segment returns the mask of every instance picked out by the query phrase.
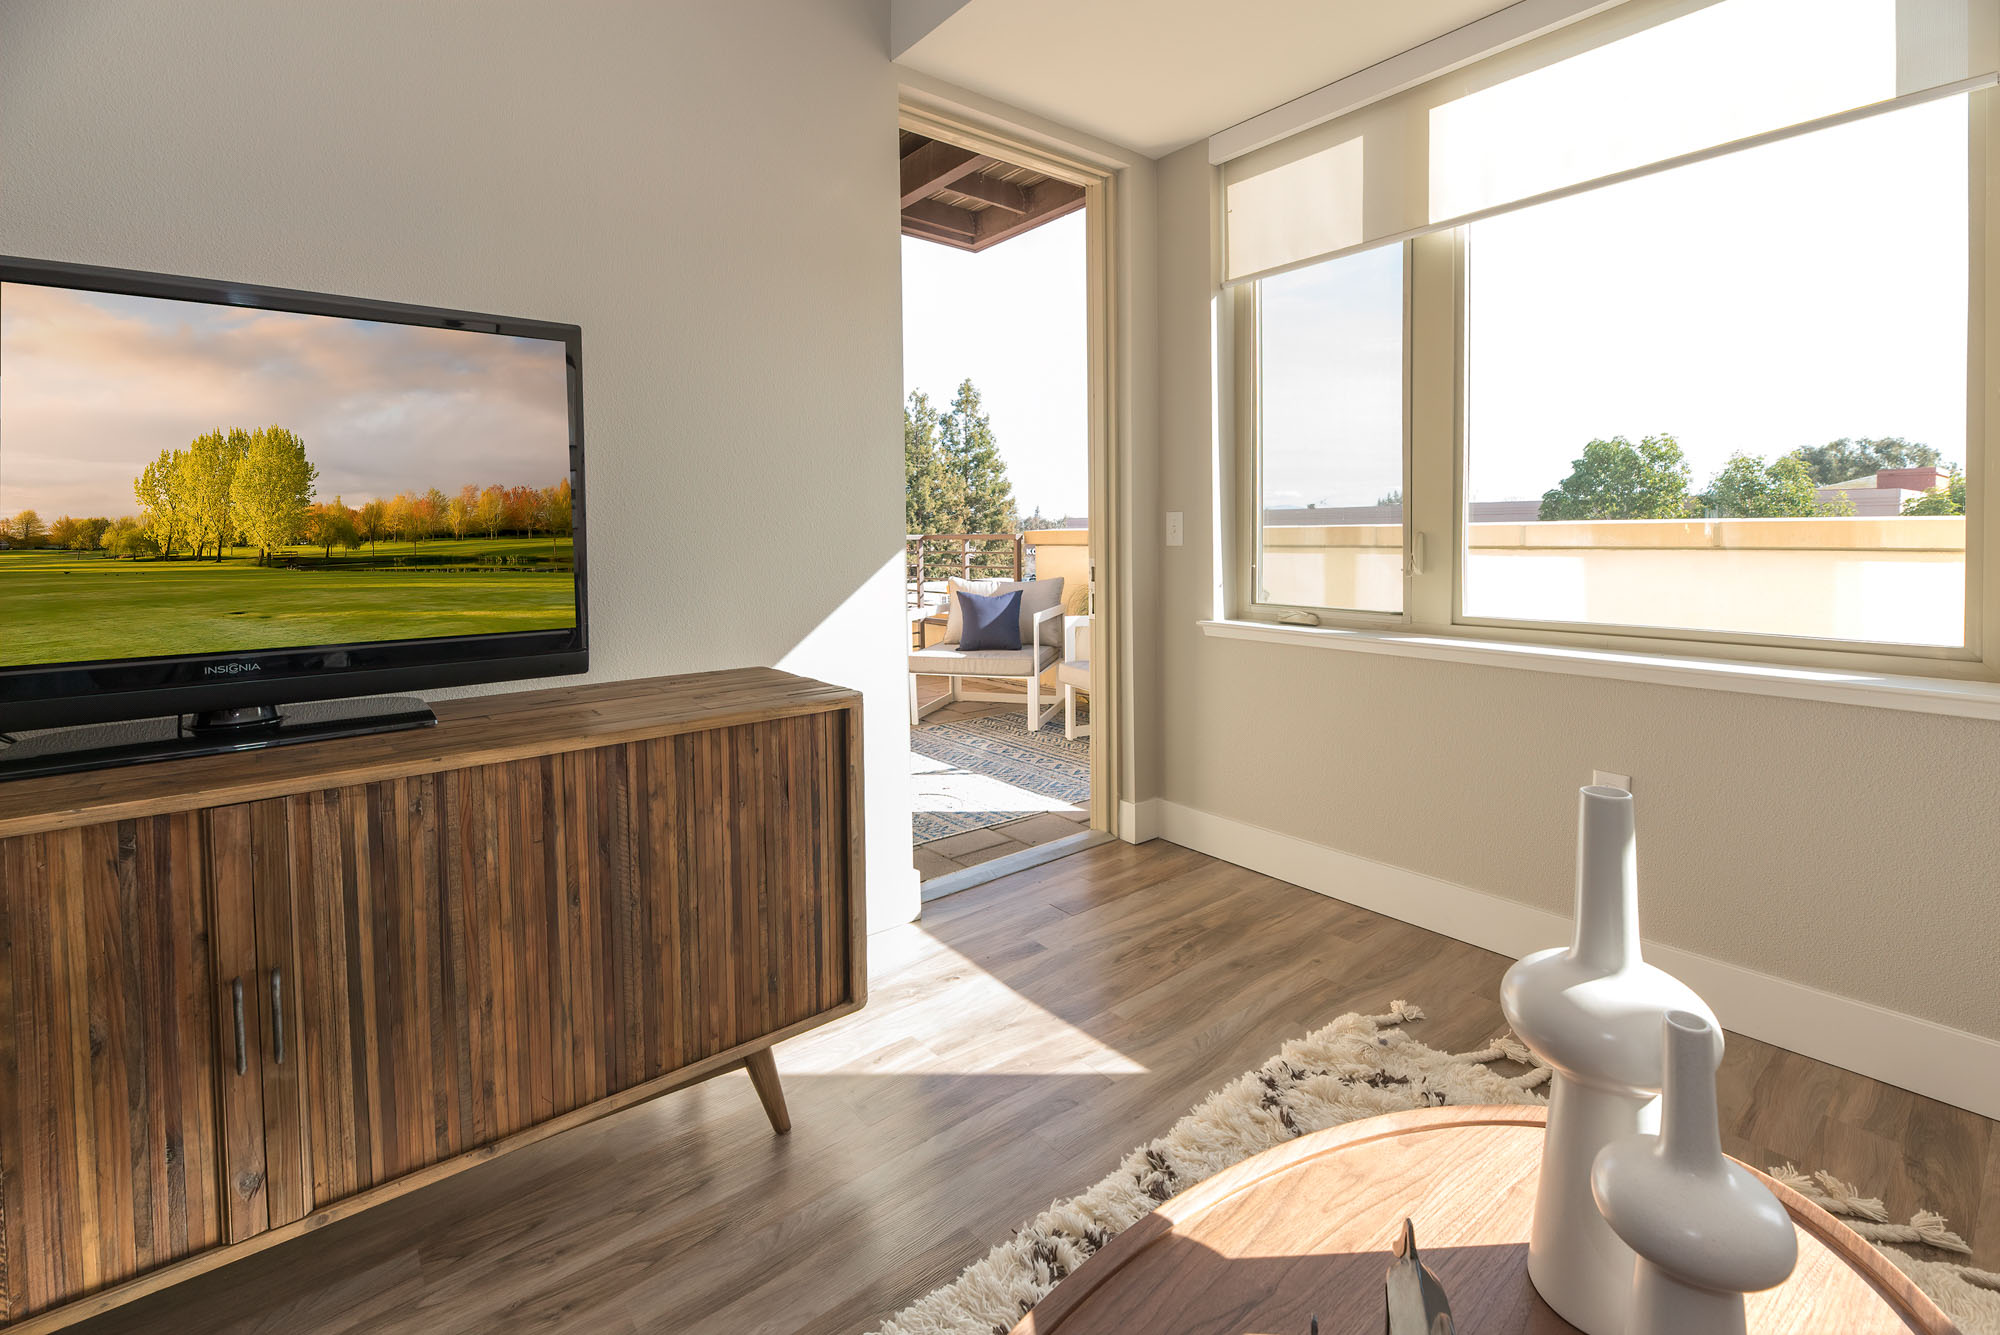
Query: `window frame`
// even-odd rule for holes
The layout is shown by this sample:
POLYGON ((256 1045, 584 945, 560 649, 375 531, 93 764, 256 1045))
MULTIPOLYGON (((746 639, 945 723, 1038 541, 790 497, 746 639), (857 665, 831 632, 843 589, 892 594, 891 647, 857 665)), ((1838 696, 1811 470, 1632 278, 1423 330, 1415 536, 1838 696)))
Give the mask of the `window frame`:
POLYGON ((1226 614, 1234 620, 1355 630, 1402 631, 1463 640, 1973 681, 2000 681, 2000 654, 1994 653, 1993 632, 2000 627, 2000 572, 1990 568, 2000 551, 2000 524, 1985 481, 2000 463, 2000 404, 1989 412, 1986 399, 2000 388, 2000 294, 1994 290, 2000 270, 2000 174, 1993 169, 1993 147, 2000 139, 2000 87, 1968 91, 1968 290, 1967 295, 1965 636, 1962 646, 1903 645, 1737 632, 1475 617, 1464 610, 1469 442, 1468 256, 1465 226, 1388 241, 1404 248, 1404 594, 1401 614, 1259 602, 1255 596, 1261 541, 1262 459, 1257 279, 1221 293, 1235 404, 1226 418, 1236 430, 1239 492, 1233 577, 1225 582, 1226 614))
POLYGON ((1412 514, 1410 506, 1413 455, 1413 244, 1403 239, 1355 250, 1352 255, 1394 246, 1402 250, 1401 488, 1404 499, 1401 548, 1402 608, 1396 612, 1264 601, 1258 597, 1263 541, 1263 503, 1262 374, 1258 355, 1262 327, 1259 282, 1243 283, 1225 295, 1229 299, 1235 336, 1238 431, 1249 447, 1240 452, 1240 493, 1245 499, 1231 605, 1250 609, 1257 617, 1285 624, 1329 624, 1328 617, 1343 625, 1371 628, 1406 627, 1411 624, 1412 564, 1412 514))

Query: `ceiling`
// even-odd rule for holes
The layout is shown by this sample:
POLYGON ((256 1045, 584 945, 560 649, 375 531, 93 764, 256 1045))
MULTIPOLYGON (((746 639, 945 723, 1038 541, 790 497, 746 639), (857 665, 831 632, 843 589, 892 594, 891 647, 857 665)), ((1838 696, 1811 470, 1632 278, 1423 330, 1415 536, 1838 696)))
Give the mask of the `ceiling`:
POLYGON ((924 0, 895 0, 911 45, 897 58, 916 70, 1147 155, 1161 156, 1507 6, 1500 0, 1030 0, 967 0, 956 7, 924 0))
POLYGON ((1083 208, 1084 188, 904 129, 898 133, 902 181, 902 234, 977 252, 1083 208))

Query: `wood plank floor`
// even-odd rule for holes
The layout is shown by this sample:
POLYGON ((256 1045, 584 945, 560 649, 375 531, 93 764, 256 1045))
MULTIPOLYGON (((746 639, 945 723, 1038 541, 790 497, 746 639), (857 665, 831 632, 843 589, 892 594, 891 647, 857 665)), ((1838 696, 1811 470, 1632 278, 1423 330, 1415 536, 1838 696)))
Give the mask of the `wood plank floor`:
MULTIPOLYGON (((852 1335, 954 1274, 1032 1213, 1096 1180, 1130 1147, 1161 1132, 1206 1092, 1268 1057, 1282 1041, 1352 1009, 1379 1013, 1393 997, 1418 1002, 1431 1016, 1412 1031, 1431 1046, 1467 1051, 1499 1029, 1500 957, 1164 843, 1103 846, 929 905, 923 922, 872 937, 873 998, 865 1011, 779 1048, 795 1131, 772 1137, 747 1078, 736 1073, 559 1137, 98 1319, 82 1331, 426 1335, 516 1332, 697 1332, 703 1335, 852 1335)), ((1732 1034, 1720 1086, 1729 1151, 1760 1165, 1789 1158, 1880 1191, 1899 1218, 1921 1203, 1947 1213, 1988 1267, 2000 1267, 2000 1136, 1988 1120, 1732 1034)))

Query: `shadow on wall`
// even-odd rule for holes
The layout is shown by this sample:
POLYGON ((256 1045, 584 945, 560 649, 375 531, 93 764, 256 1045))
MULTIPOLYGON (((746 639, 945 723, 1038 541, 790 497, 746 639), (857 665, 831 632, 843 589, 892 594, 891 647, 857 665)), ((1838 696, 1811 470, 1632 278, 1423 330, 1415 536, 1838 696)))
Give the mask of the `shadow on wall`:
POLYGON ((871 932, 916 918, 919 908, 919 881, 910 856, 911 801, 907 758, 909 731, 904 707, 907 625, 903 622, 905 553, 898 545, 870 570, 867 552, 816 551, 817 567, 807 576, 745 601, 748 638, 778 630, 790 645, 774 644, 766 660, 783 670, 864 691, 865 833, 868 849, 868 925, 871 932), (811 623, 805 634, 792 637, 786 628, 811 623))

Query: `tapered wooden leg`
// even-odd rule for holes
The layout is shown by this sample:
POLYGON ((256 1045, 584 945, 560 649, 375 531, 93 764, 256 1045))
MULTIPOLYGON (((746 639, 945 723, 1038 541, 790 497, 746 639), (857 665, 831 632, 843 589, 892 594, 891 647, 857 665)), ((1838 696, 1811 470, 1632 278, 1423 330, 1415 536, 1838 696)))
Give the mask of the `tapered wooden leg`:
POLYGON ((745 1065, 757 1094, 776 1134, 787 1134, 791 1125, 772 1052, 768 1047, 754 1053, 745 1059, 745 1065))

